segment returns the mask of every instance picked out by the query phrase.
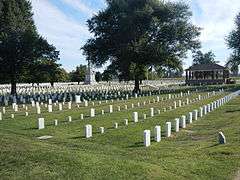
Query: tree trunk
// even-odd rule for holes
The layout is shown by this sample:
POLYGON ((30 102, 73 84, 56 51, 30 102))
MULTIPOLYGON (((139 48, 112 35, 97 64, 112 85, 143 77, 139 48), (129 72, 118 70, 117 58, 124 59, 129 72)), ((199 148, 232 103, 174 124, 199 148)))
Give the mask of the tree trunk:
POLYGON ((54 88, 54 82, 50 82, 52 88, 53 86, 54 88))
POLYGON ((139 93, 140 91, 140 85, 139 78, 137 77, 135 77, 135 86, 133 92, 135 93, 139 93))
POLYGON ((11 95, 16 95, 17 94, 16 89, 16 81, 13 77, 11 80, 11 95))
POLYGON ((10 73, 11 81, 11 95, 17 95, 16 86, 16 80, 17 82, 16 78, 17 80, 16 73, 16 69, 15 64, 11 64, 11 75, 10 73))

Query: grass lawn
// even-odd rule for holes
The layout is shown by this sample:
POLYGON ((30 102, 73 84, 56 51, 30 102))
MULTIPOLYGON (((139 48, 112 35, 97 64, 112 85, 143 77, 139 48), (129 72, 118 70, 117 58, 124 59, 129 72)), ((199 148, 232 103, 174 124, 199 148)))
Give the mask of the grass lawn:
MULTIPOLYGON (((164 107, 172 106, 174 100, 165 100, 158 103, 147 104, 143 107, 137 107, 135 103, 151 100, 156 97, 144 97, 137 99, 132 99, 125 103, 124 101, 104 103, 95 107, 98 115, 94 118, 88 117, 90 107, 73 108, 72 110, 56 111, 57 107, 53 113, 47 113, 45 108, 42 109, 42 115, 45 119, 47 125, 45 129, 41 130, 36 130, 36 121, 37 117, 35 109, 29 108, 30 117, 24 117, 24 110, 15 115, 15 119, 10 118, 11 109, 7 109, 8 116, 4 116, 4 120, 0 121, 0 179, 118 179, 232 179, 237 176, 237 173, 240 169, 240 96, 233 100, 190 125, 184 130, 173 134, 171 138, 162 138, 161 142, 157 143, 152 140, 150 147, 146 148, 143 145, 143 130, 150 129, 153 136, 153 130, 156 125, 161 125, 163 135, 166 121, 172 121, 176 118, 202 106, 225 95, 227 93, 222 93, 200 101, 169 111, 162 113, 164 107), (160 114, 142 121, 142 114, 146 112, 149 116, 149 107, 162 110, 160 114), (93 125, 93 137, 89 139, 84 139, 84 127, 87 123, 93 125), (224 132, 228 143, 224 145, 218 145, 217 136, 220 129, 224 132), (102 109, 107 111, 109 104, 114 104, 114 113, 111 114, 99 115, 102 109), (140 123, 132 123, 132 112, 139 112, 140 123), (46 140, 38 140, 36 137, 50 134, 53 138, 46 140), (70 114, 73 118, 73 122, 69 123, 64 119, 70 114), (102 126, 105 127, 105 134, 100 134, 98 128, 102 126), (59 119, 59 126, 53 126, 53 119, 59 119), (126 117, 130 121, 128 126, 124 126, 123 121, 126 117), (115 122, 119 123, 119 129, 112 128, 115 122), (80 113, 84 113, 85 119, 80 121, 80 113), (116 106, 121 106, 122 111, 117 112, 116 106), (124 111, 124 104, 128 104, 129 109, 124 111), (135 108, 131 110, 130 106, 134 102, 135 108)), ((188 97, 194 99, 199 96, 197 92, 188 97)), ((187 97, 177 98, 185 101, 187 97)), ((208 93, 200 93, 205 96, 208 93)))

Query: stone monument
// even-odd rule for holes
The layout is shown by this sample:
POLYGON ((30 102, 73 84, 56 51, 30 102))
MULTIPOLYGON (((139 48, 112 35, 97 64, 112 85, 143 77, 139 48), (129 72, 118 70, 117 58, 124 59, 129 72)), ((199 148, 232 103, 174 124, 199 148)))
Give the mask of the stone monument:
POLYGON ((88 65, 86 74, 85 79, 85 83, 86 85, 90 85, 97 84, 96 80, 95 79, 95 71, 92 70, 91 66, 90 61, 88 61, 88 65))

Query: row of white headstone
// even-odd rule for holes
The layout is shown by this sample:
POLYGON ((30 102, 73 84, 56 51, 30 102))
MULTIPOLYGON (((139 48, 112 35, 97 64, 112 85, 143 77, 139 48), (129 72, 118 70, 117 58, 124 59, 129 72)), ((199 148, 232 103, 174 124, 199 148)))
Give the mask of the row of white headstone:
MULTIPOLYGON (((44 123, 44 118, 38 118, 38 129, 43 129, 45 128, 44 123)), ((133 112, 133 122, 138 122, 138 112, 133 112)), ((96 109, 92 108, 90 110, 90 117, 95 117, 95 110, 96 109)), ((153 117, 154 115, 154 108, 150 108, 150 117, 153 117)), ((200 94, 199 97, 195 100, 199 100, 204 99, 210 96, 209 92, 208 95, 206 97, 202 97, 202 99, 200 94)), ((109 113, 112 113, 113 111, 113 105, 109 105, 109 113)), ((183 101, 179 100, 178 105, 180 107, 182 106, 182 102, 183 101)), ((176 104, 177 104, 175 100, 174 103, 174 109, 178 108, 177 107, 176 104)), ((82 113, 80 116, 81 121, 82 119, 83 121, 84 116, 82 113)), ((146 119, 147 114, 143 114, 143 119, 146 119)), ((58 124, 57 120, 56 119, 54 123, 56 127, 58 124)), ((72 120, 71 116, 68 117, 70 123, 72 120)), ((119 125, 115 123, 115 128, 119 127, 117 126, 119 125)), ((189 100, 187 97, 187 102, 186 104, 190 103, 189 102, 189 100)), ((128 124, 128 121, 125 120, 125 124, 128 124)), ((104 110, 102 110, 102 115, 104 114, 104 110)), ((160 110, 158 110, 158 114, 160 114, 160 110)), ((166 108, 164 108, 164 113, 166 110, 166 108)), ((213 92, 213 95, 215 95, 215 92, 213 92)), ((173 108, 169 108, 170 111, 173 108)), ((0 116, 1 118, 1 113, 0 116)), ((157 97, 159 97, 158 95, 157 97)))
MULTIPOLYGON (((213 102, 213 103, 200 107, 199 116, 198 114, 198 110, 195 110, 192 112, 189 112, 188 117, 188 123, 192 123, 193 118, 193 114, 194 112, 194 120, 197 120, 198 116, 201 117, 214 109, 219 107, 232 98, 233 97, 229 95, 219 100, 213 102)), ((179 124, 179 120, 181 119, 177 118, 175 120, 175 131, 178 132, 180 127, 182 128, 186 128, 186 116, 183 115, 179 124)), ((150 130, 145 130, 144 133, 144 144, 146 147, 150 146, 151 141, 150 130)), ((154 131, 155 133, 155 139, 156 143, 161 141, 161 126, 156 126, 154 131)), ((85 137, 88 138, 92 137, 92 125, 87 124, 89 125, 85 125, 85 137)), ((170 137, 171 135, 171 122, 166 122, 166 137, 170 137)), ((38 126, 39 130, 44 128, 44 118, 39 118, 38 121, 38 126)), ((135 112, 133 114, 133 118, 134 122, 138 122, 138 114, 139 113, 135 112)), ((154 108, 150 108, 150 117, 154 116, 154 108)), ((104 133, 104 127, 100 127, 100 133, 104 133)), ((118 127, 118 123, 114 123, 116 124, 114 126, 116 130, 118 127)), ((69 122, 73 121, 72 120, 71 116, 68 117, 69 122)), ((125 125, 128 125, 128 121, 129 120, 125 119, 125 125)), ((58 123, 56 119, 55 121, 55 125, 59 124, 58 123)), ((95 109, 91 110, 91 111, 95 113, 95 109)), ((82 117, 83 119, 83 115, 81 115, 82 117)))
MULTIPOLYGON (((38 129, 41 130, 39 129, 44 129, 45 127, 45 119, 41 117, 42 118, 38 118, 37 125, 38 129)), ((72 122, 72 117, 70 116, 67 117, 68 122, 72 122)), ((54 125, 57 126, 58 125, 58 121, 56 118, 54 121, 54 125)))
MULTIPOLYGON (((187 94, 185 94, 181 92, 179 95, 177 93, 176 95, 168 94, 168 99, 171 99, 173 97, 183 97, 185 95, 190 95, 190 91, 189 90, 187 94)), ((36 105, 37 110, 37 114, 40 114, 41 113, 41 109, 39 105, 39 103, 35 105, 34 101, 33 100, 32 105, 34 108, 36 105)), ((47 105, 48 109, 48 112, 52 112, 53 110, 52 105, 52 101, 53 100, 49 99, 49 104, 47 105)), ((76 96, 76 104, 81 103, 80 98, 80 96, 76 96)), ((155 98, 158 100, 153 99, 153 103, 158 102, 160 101, 160 97, 158 96, 155 98)), ((63 107, 63 104, 61 103, 59 103, 59 111, 62 111, 63 107)), ((68 109, 71 109, 72 105, 72 102, 68 102, 68 109)), ((87 107, 88 105, 88 101, 86 100, 84 100, 84 106, 87 107)), ((113 111, 112 105, 110 105, 110 109, 109 112, 112 113, 113 111)), ((135 99, 136 98, 138 97, 136 93, 135 99)), ((138 101, 138 106, 140 106, 140 104, 138 101)), ((134 107, 133 103, 132 105, 132 109, 134 107)), ((143 103, 144 104, 146 104, 145 100, 143 103)), ((101 101, 99 101, 99 104, 101 104, 101 101)), ((92 103, 94 107, 94 102, 92 102, 92 103)), ((109 100, 106 100, 106 104, 108 101, 109 100)), ((110 101, 113 102, 113 101, 114 100, 110 101)), ((162 100, 163 102, 163 97, 162 100)), ((58 104, 57 102, 56 104, 58 104)), ((126 107, 125 108, 126 110, 126 107)))
MULTIPOLYGON (((194 119, 194 120, 198 120, 198 117, 202 117, 208 113, 211 112, 217 108, 218 108, 228 102, 233 98, 240 94, 238 90, 237 92, 233 93, 215 101, 209 104, 203 106, 198 109, 200 110, 197 110, 197 109, 192 112, 189 112, 187 117, 186 115, 181 116, 181 118, 176 118, 175 121, 175 132, 179 132, 179 128, 186 128, 186 119, 188 116, 188 123, 190 124, 193 122, 193 117, 194 119)), ((145 147, 149 147, 151 144, 151 131, 149 130, 144 130, 143 135, 143 139, 144 145, 145 147)), ((154 138, 156 142, 160 142, 161 140, 161 128, 158 124, 154 129, 154 138)), ((172 122, 166 122, 165 131, 166 135, 164 136, 169 137, 171 136, 172 128, 172 122)), ((225 137, 221 131, 219 134, 219 143, 225 143, 225 137)))
MULTIPOLYGON (((179 100, 178 105, 177 107, 177 102, 175 100, 174 102, 174 106, 173 108, 176 109, 178 107, 181 107, 185 105, 185 104, 188 105, 191 101, 189 103, 189 99, 187 97, 186 102, 187 103, 183 102, 183 104, 181 100, 179 100)), ((138 112, 133 112, 133 120, 134 122, 138 122, 138 112)), ((199 101, 205 99, 211 96, 209 96, 209 95, 205 97, 205 96, 198 95, 200 96, 196 99, 194 100, 199 101)), ((197 117, 196 115, 197 111, 196 109, 193 113, 191 112, 189 114, 190 120, 192 121, 193 114, 194 113, 195 116, 193 117, 197 117)), ((150 117, 154 117, 155 113, 155 112, 154 108, 150 108, 150 117)), ((143 119, 146 119, 146 116, 148 115, 144 114, 143 115, 143 119)), ((162 108, 164 109, 163 112, 166 112, 167 109, 166 108, 162 108)), ((157 110, 158 114, 160 114, 160 110, 159 109, 157 110)), ((170 105, 169 110, 172 110, 172 107, 170 105)))
MULTIPOLYGON (((95 110, 96 109, 92 108, 90 110, 90 117, 95 117, 95 110)), ((37 113, 37 114, 41 114, 41 109, 39 105, 39 104, 36 105, 37 113)), ((52 112, 52 105, 50 100, 48 107, 48 112, 52 112)), ((109 113, 113 113, 113 105, 109 105, 109 113)), ((71 102, 68 102, 68 109, 71 109, 71 102)), ((60 102, 59 107, 60 112, 62 109, 62 105, 60 102)), ((156 102, 160 102, 160 98, 161 97, 157 96, 157 100, 156 102)), ((119 105, 118 107, 118 111, 121 111, 121 107, 119 105)), ((179 100, 179 107, 181 107, 181 100, 179 100)), ((176 109, 177 104, 175 100, 174 105, 176 109)), ((126 106, 125 104, 125 110, 129 109, 128 108, 127 104, 126 106)), ((143 104, 144 107, 146 105, 146 101, 144 101, 143 104)), ((102 116, 104 114, 104 110, 102 110, 101 112, 102 116)), ((170 95, 169 93, 168 98, 171 99, 171 94, 170 95)), ((140 107, 140 102, 139 103, 138 101, 137 106, 140 107)), ((85 101, 85 106, 88 106, 86 105, 88 101, 85 101)), ((132 102, 132 108, 134 108, 134 104, 132 102)), ((183 96, 181 92, 180 95, 181 98, 183 96)), ((189 100, 187 97, 187 105, 189 101, 189 100)), ((153 103, 155 103, 155 100, 154 98, 153 103)), ((150 101, 149 102, 150 104, 150 101)))
MULTIPOLYGON (((188 105, 191 101, 192 103, 192 101, 188 99, 190 98, 186 98, 186 103, 181 100, 175 101, 174 102, 173 108, 175 109, 178 107, 176 106, 181 107, 185 105, 185 104, 188 105)), ((192 100, 199 101, 203 99, 205 99, 209 97, 210 97, 210 93, 207 93, 209 94, 205 97, 204 97, 200 95, 199 94, 198 98, 192 100)), ((90 110, 90 117, 95 117, 95 110, 96 109, 92 108, 90 110)), ((154 115, 154 108, 150 108, 150 116, 153 117, 154 115)), ((132 113, 135 115, 133 115, 134 123, 138 118, 137 119, 137 115, 138 117, 137 112, 132 113)), ((113 105, 109 105, 109 113, 113 113, 113 105)), ((142 104, 142 106, 144 106, 146 105, 146 101, 145 100, 142 104)), ((125 110, 129 109, 127 105, 124 105, 125 110)), ((159 102, 160 100, 159 96, 157 96, 157 101, 155 102, 159 102)), ((141 107, 140 102, 138 102, 137 105, 137 107, 141 107)), ((118 111, 121 111, 121 107, 119 105, 118 107, 118 111)), ((103 109, 101 112, 102 116, 105 112, 103 109)), ((131 107, 133 108, 136 106, 132 103, 131 107)), ((172 108, 170 105, 169 107, 170 111, 172 108)), ((165 112, 167 108, 163 108, 165 112)), ((215 95, 215 92, 211 93, 214 95, 215 95)), ((159 115, 160 114, 160 110, 158 110, 159 115)), ((170 98, 171 100, 171 96, 169 96, 170 98)), ((154 103, 155 103, 154 99, 153 102, 154 103)), ((150 105, 150 100, 149 103, 150 105)))
MULTIPOLYGON (((26 84, 22 86, 19 85, 21 84, 18 84, 17 89, 17 93, 20 94, 25 94, 27 93, 28 95, 37 94, 53 93, 66 92, 78 92, 105 91, 117 91, 115 90, 122 91, 130 91, 132 90, 134 86, 132 84, 118 83, 112 83, 110 87, 106 82, 105 84, 89 85, 83 85, 85 86, 79 85, 73 85, 69 86, 69 84, 59 84, 58 86, 57 82, 54 87, 48 86, 50 85, 45 85, 43 84, 37 87, 35 87, 29 84, 26 84)), ((0 85, 0 95, 7 95, 10 93, 11 89, 9 85, 0 85)))
MULTIPOLYGON (((78 94, 82 92, 90 92, 90 94, 94 91, 99 90, 98 94, 99 93, 104 93, 109 91, 107 90, 106 92, 106 89, 110 89, 109 88, 109 86, 107 86, 105 90, 104 88, 97 89, 99 88, 95 87, 91 87, 90 89, 86 89, 82 90, 79 87, 75 88, 67 87, 68 90, 66 92, 66 88, 65 90, 60 87, 57 87, 56 91, 42 91, 40 87, 40 89, 38 88, 33 91, 33 93, 31 93, 25 89, 27 87, 24 87, 22 92, 17 94, 21 94, 18 97, 12 96, 8 94, 5 94, 5 95, 2 99, 1 94, 1 88, 0 91, 0 103, 3 101, 7 101, 7 104, 10 103, 9 98, 10 97, 12 98, 13 102, 17 102, 17 99, 20 99, 20 103, 26 103, 26 99, 25 99, 24 95, 28 94, 28 102, 30 101, 34 101, 33 99, 37 100, 35 99, 37 98, 39 102, 44 97, 45 97, 44 100, 47 101, 52 101, 52 97, 55 101, 56 99, 60 101, 62 99, 56 98, 57 94, 59 95, 61 94, 62 95, 65 93, 69 93, 69 92, 73 94, 70 99, 74 99, 73 96, 75 96, 75 98, 76 103, 81 103, 81 96, 79 95, 78 94), (54 93, 53 94, 53 95, 50 94, 54 93), (38 99, 37 97, 38 95, 38 99)), ((113 88, 114 91, 116 91, 116 92, 112 92, 112 95, 119 95, 123 94, 126 95, 125 92, 126 94, 126 89, 128 89, 127 91, 130 95, 130 91, 131 92, 129 88, 125 88, 128 86, 124 86, 124 88, 113 88), (125 91, 121 91, 121 90, 125 90, 125 91)), ((136 97, 137 96, 138 97, 137 93, 135 96, 136 97)), ((112 87, 110 87, 111 90, 112 87)), ((126 97, 127 99, 129 98, 127 97, 126 97)), ((116 86, 119 87, 121 86, 116 86)))
MULTIPOLYGON (((49 113, 53 112, 53 105, 56 106, 57 106, 58 103, 59 108, 58 107, 59 111, 61 111, 63 110, 63 106, 65 103, 66 102, 61 103, 55 102, 56 103, 52 103, 52 99, 48 99, 48 104, 44 104, 42 101, 41 103, 39 102, 31 101, 31 103, 32 107, 36 107, 36 112, 37 114, 41 114, 41 106, 39 105, 45 105, 45 108, 47 108, 49 113)), ((185 94, 181 92, 178 96, 178 94, 173 95, 169 94, 168 97, 170 100, 172 96, 173 97, 183 97, 183 95, 190 95, 190 91, 187 91, 189 92, 185 94)), ((12 107, 15 112, 18 112, 18 104, 16 103, 12 103, 12 107)), ((83 103, 80 100, 80 96, 76 96, 76 101, 78 108, 79 106, 78 102, 79 103, 83 103)), ((69 110, 72 109, 72 103, 71 101, 66 104, 68 104, 68 108, 69 110)), ((88 105, 88 101, 86 100, 83 101, 85 107, 89 106, 88 105)), ((28 105, 27 107, 24 103, 23 106, 22 104, 23 108, 27 111, 28 109, 28 105)), ((157 102, 161 101, 160 100, 160 98, 158 95, 157 97, 157 102)), ((5 114, 5 107, 3 107, 3 114, 5 114)), ((110 114, 113 111, 110 107, 110 114)), ((154 99, 153 98, 153 102, 154 104, 156 100, 154 99)), ((103 101, 99 101, 99 106, 102 102, 103 101)), ((92 103, 93 107, 95 103, 93 101, 92 103)), ((140 104, 138 101, 138 106, 140 106, 140 104)), ((108 100, 106 100, 106 103, 108 103, 108 100)), ((138 97, 136 93, 136 98, 138 97)), ((147 102, 143 102, 144 104, 147 102)), ((132 107, 134 106, 132 103, 132 107)), ((113 100, 110 101, 113 102, 113 100)), ((163 97, 162 100, 163 102, 163 97)), ((149 102, 150 104, 150 101, 149 102)), ((118 108, 119 110, 119 107, 118 108)))
MULTIPOLYGON (((177 118, 175 119, 176 123, 176 132, 180 131, 179 130, 179 127, 186 128, 186 116, 182 116, 181 119, 181 124, 179 124, 179 119, 177 118)), ((155 129, 155 140, 158 142, 162 141, 161 140, 161 128, 160 126, 156 126, 155 129)), ((86 125, 85 128, 85 137, 88 138, 92 137, 92 125, 86 125)), ((189 112, 189 123, 192 123, 193 118, 193 114, 194 112, 194 120, 197 120, 198 114, 198 110, 195 110, 192 112, 189 112)), ((170 137, 171 135, 171 122, 167 122, 166 125, 166 137, 170 137)), ((140 120, 139 119, 138 112, 133 112, 133 122, 136 123, 140 120)), ((201 100, 210 97, 209 93, 206 97, 204 95, 201 99, 201 95, 195 100, 201 100)), ((154 108, 150 108, 150 117, 153 117, 154 115, 154 108)), ((103 134, 104 132, 104 127, 100 127, 100 133, 103 134)), ((128 123, 128 119, 124 119, 124 123, 127 127, 128 123)), ((114 128, 117 129, 118 127, 118 122, 114 123, 114 128)), ((93 118, 94 116, 95 110, 94 109, 91 111, 93 118)), ((143 114, 143 119, 146 119, 147 114, 143 114)), ((180 100, 179 107, 181 107, 181 102, 180 100)), ((158 110, 158 114, 160 114, 160 110, 158 110)), ((214 95, 216 94, 214 93, 213 93, 214 95)), ((177 108, 176 106, 175 110, 177 108)), ((201 110, 199 111, 202 112, 201 110)), ((186 104, 188 104, 187 102, 186 104)), ((201 114, 203 113, 199 113, 201 114)), ((202 118, 202 115, 201 116, 202 118)))
MULTIPOLYGON (((178 94, 173 94, 175 95, 169 94, 168 95, 166 99, 170 99, 173 98, 186 96, 190 95, 190 91, 189 91, 186 93, 181 92, 178 94)), ((38 115, 41 114, 41 107, 39 102, 32 101, 32 107, 36 107, 36 112, 38 115)), ((48 104, 45 104, 45 107, 47 107, 49 113, 53 112, 53 106, 52 99, 48 99, 48 104)), ((15 112, 19 111, 18 110, 18 105, 15 103, 13 103, 12 106, 15 112)), ((63 109, 64 102, 59 104, 59 111, 62 111, 63 109)), ((153 99, 153 103, 158 102, 160 101, 160 97, 158 96, 157 95, 157 100, 153 99)), ((68 109, 71 109, 72 107, 72 102, 68 102, 68 109)), ((88 101, 85 100, 84 102, 84 106, 87 107, 88 105, 88 101)), ((111 104, 110 107, 109 112, 111 113, 113 112, 113 108, 111 104)), ((28 105, 27 107, 24 103, 23 105, 23 109, 24 107, 26 111, 28 110, 28 105)), ((76 96, 77 101, 81 100, 80 99, 80 96, 76 96)), ((6 112, 5 107, 3 107, 3 115, 6 112)), ((93 117, 95 116, 94 113, 90 113, 90 116, 93 117)), ((174 103, 174 107, 175 109, 177 104, 175 101, 174 103)), ((29 114, 28 112, 25 112, 25 116, 28 116, 29 114)), ((179 106, 181 106, 181 100, 179 100, 179 106)), ((189 100, 187 97, 187 102, 186 102, 188 105, 189 100)), ((118 106, 118 111, 120 111, 120 106, 118 106)), ((55 107, 58 103, 57 101, 55 104, 54 102, 55 107)), ((103 109, 101 114, 104 114, 104 110, 103 109)), ((144 100, 143 105, 147 104, 146 103, 144 100)), ((201 97, 201 95, 200 94, 199 97, 199 101, 201 97)), ((140 104, 138 101, 138 106, 139 108, 140 104)), ((125 105, 125 109, 127 109, 127 105, 125 105)), ((134 104, 132 104, 132 109, 134 106, 134 104)), ((99 101, 99 104, 101 104, 101 101, 99 101)), ((43 102, 41 102, 41 105, 43 105, 43 102)), ((136 93, 136 98, 138 97, 136 93)), ((106 104, 107 102, 109 100, 106 100, 106 104)), ((93 110, 89 110, 92 112, 93 112, 93 110)), ((91 103, 94 105, 94 102, 91 103)), ((13 114, 10 116, 14 116, 13 114)), ((215 94, 215 92, 212 93, 215 94)), ((210 94, 209 92, 208 95, 210 94)), ((162 100, 163 102, 163 97, 162 100)), ((112 101, 113 103, 113 100, 112 101)), ((150 101, 149 102, 150 104, 150 101)), ((79 108, 79 105, 78 106, 79 108)))
MULTIPOLYGON (((38 118, 38 129, 42 129, 45 127, 44 124, 44 118, 38 118)), ((138 122, 138 113, 136 112, 134 112, 133 115, 134 122, 138 122)), ((96 109, 92 108, 90 110, 90 117, 95 117, 95 110, 96 109)), ((36 103, 37 110, 37 114, 39 114, 41 113, 41 109, 40 108, 39 103, 36 103)), ((49 101, 48 110, 50 112, 52 112, 52 103, 53 102, 49 101)), ((150 116, 153 117, 154 115, 154 108, 151 108, 150 111, 150 116)), ((109 112, 112 113, 113 111, 113 105, 109 105, 109 112)), ((58 126, 58 120, 54 120, 55 127, 57 124, 58 126)), ((82 113, 80 116, 82 121, 84 115, 82 113)), ((157 96, 157 102, 161 101, 160 100, 159 96, 157 96)), ((0 120, 2 120, 2 114, 0 111, 0 120)), ((71 118, 71 116, 68 117, 70 123, 72 121, 71 118)), ((17 104, 14 104, 13 107, 14 108, 18 107, 17 104)), ((181 100, 179 100, 179 107, 181 107, 181 100)), ((71 108, 71 102, 68 103, 69 108, 71 108)), ((14 114, 11 114, 11 118, 13 119, 14 118, 14 114)), ((168 98, 171 99, 171 94, 170 95, 169 93, 168 98)), ((174 103, 175 109, 176 107, 176 100, 174 103)), ((120 111, 120 107, 118 105, 118 111, 120 111)), ((5 107, 3 107, 3 112, 5 112, 5 107)), ((29 115, 27 111, 25 114, 27 116, 29 115)), ((146 114, 144 114, 144 119, 146 119, 146 114)), ((181 92, 180 95, 181 98, 183 96, 181 92)), ((199 100, 201 99, 201 95, 199 95, 199 100)), ((189 101, 189 100, 187 97, 187 105, 189 101)), ((102 114, 104 114, 104 110, 102 110, 102 114)), ((59 104, 59 106, 60 108, 62 104, 59 104)), ((159 115, 160 114, 160 110, 158 110, 159 115)), ((127 109, 126 105, 125 104, 125 109, 127 109)), ((140 106, 140 103, 138 103, 138 106, 140 106)), ((166 111, 166 108, 164 108, 165 110, 163 111, 166 111)), ((189 95, 189 93, 185 94, 188 95, 189 95)), ((133 107, 134 107, 133 103, 132 106, 133 107)), ((145 103, 142 104, 145 105, 145 103)), ((127 121, 126 125, 128 123, 127 121)), ((27 105, 26 108, 27 110, 27 105)), ((213 94, 215 94, 214 92, 213 94)), ((116 125, 115 127, 117 127, 116 125)), ((209 94, 208 95, 209 97, 209 94)))
MULTIPOLYGON (((44 123, 44 118, 38 118, 38 129, 43 129, 45 128, 44 123)), ((138 112, 133 112, 133 122, 138 122, 138 112)), ((90 110, 90 117, 95 117, 95 110, 96 109, 92 108, 90 110)), ((154 108, 150 108, 150 117, 153 117, 154 115, 154 108)), ((113 113, 113 105, 109 105, 109 113, 113 113)), ((84 116, 82 113, 80 116, 81 121, 84 117, 84 116)), ((125 120, 125 125, 129 124, 128 123, 128 121, 126 118, 125 120)), ((116 122, 115 124, 115 129, 119 128, 118 127, 118 125, 116 122)), ((72 120, 70 115, 68 118, 70 123, 72 120)), ((146 119, 147 114, 143 114, 144 118, 142 119, 146 119)), ((59 125, 58 124, 57 120, 55 120, 55 126, 59 125)), ((177 106, 181 107, 181 100, 179 100, 179 105, 177 106)), ((104 133, 104 129, 102 126, 101 129, 100 127, 102 133, 103 131, 104 133)), ((104 110, 102 110, 102 115, 104 114, 104 110)), ((158 114, 160 114, 160 110, 158 110, 158 114)), ((187 103, 189 101, 188 97, 187 99, 187 103)), ((176 105, 176 101, 173 103, 176 105)), ((166 111, 166 108, 163 109, 165 109, 164 112, 166 111)), ((134 107, 133 105, 132 107, 134 107)), ((175 107, 176 110, 176 106, 175 107)), ((171 108, 170 109, 171 111, 171 108)), ((120 112, 120 109, 119 110, 120 112)))

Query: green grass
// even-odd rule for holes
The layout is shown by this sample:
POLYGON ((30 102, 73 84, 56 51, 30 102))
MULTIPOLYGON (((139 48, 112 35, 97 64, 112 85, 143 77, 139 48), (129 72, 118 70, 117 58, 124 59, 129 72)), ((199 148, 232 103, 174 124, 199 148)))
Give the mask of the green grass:
MULTIPOLYGON (((151 100, 155 97, 144 97, 137 99, 132 99, 127 102, 129 106, 134 102, 135 108, 116 112, 116 108, 118 105, 122 108, 125 103, 121 101, 112 103, 102 104, 95 107, 98 113, 103 109, 107 110, 110 104, 114 105, 115 112, 113 114, 98 115, 94 118, 79 119, 80 113, 88 115, 90 107, 85 107, 75 108, 61 112, 56 111, 56 107, 54 113, 48 113, 42 109, 42 115, 45 119, 47 125, 45 129, 41 130, 36 130, 36 122, 37 116, 34 109, 29 109, 30 117, 24 117, 24 111, 16 113, 15 119, 11 119, 9 115, 4 117, 4 120, 0 122, 0 179, 232 179, 240 168, 240 109, 239 105, 240 101, 240 97, 238 97, 222 107, 212 112, 190 125, 184 130, 173 134, 171 138, 162 138, 160 144, 152 141, 150 147, 146 148, 143 145, 143 130, 150 129, 152 134, 155 125, 161 125, 163 135, 166 121, 172 121, 176 118, 212 101, 224 96, 225 93, 173 110, 165 112, 143 121, 142 114, 146 112, 149 116, 149 108, 162 109, 173 104, 173 100, 167 100, 157 103, 147 104, 143 107, 136 107, 136 103, 151 100), (84 139, 84 125, 92 123, 94 130, 93 138, 88 139, 84 139), (227 144, 223 145, 217 145, 217 134, 220 129, 223 131, 227 139, 227 144), (139 112, 140 122, 133 124, 131 115, 135 111, 139 112), (50 135, 54 138, 42 141, 36 139, 37 136, 50 135), (64 119, 70 114, 73 118, 73 122, 69 123, 64 119), (98 128, 101 126, 105 127, 105 134, 100 134, 98 128), (127 117, 130 121, 129 126, 124 126, 123 121, 127 117), (57 127, 53 126, 53 119, 57 119, 60 121, 57 127), (119 123, 119 129, 113 129, 114 121, 119 123)), ((196 98, 199 95, 195 93, 188 98, 192 99, 196 98)), ((12 113, 9 107, 7 109, 8 114, 12 113)), ((203 96, 207 93, 201 93, 203 96)), ((185 97, 179 99, 185 100, 185 97)))

